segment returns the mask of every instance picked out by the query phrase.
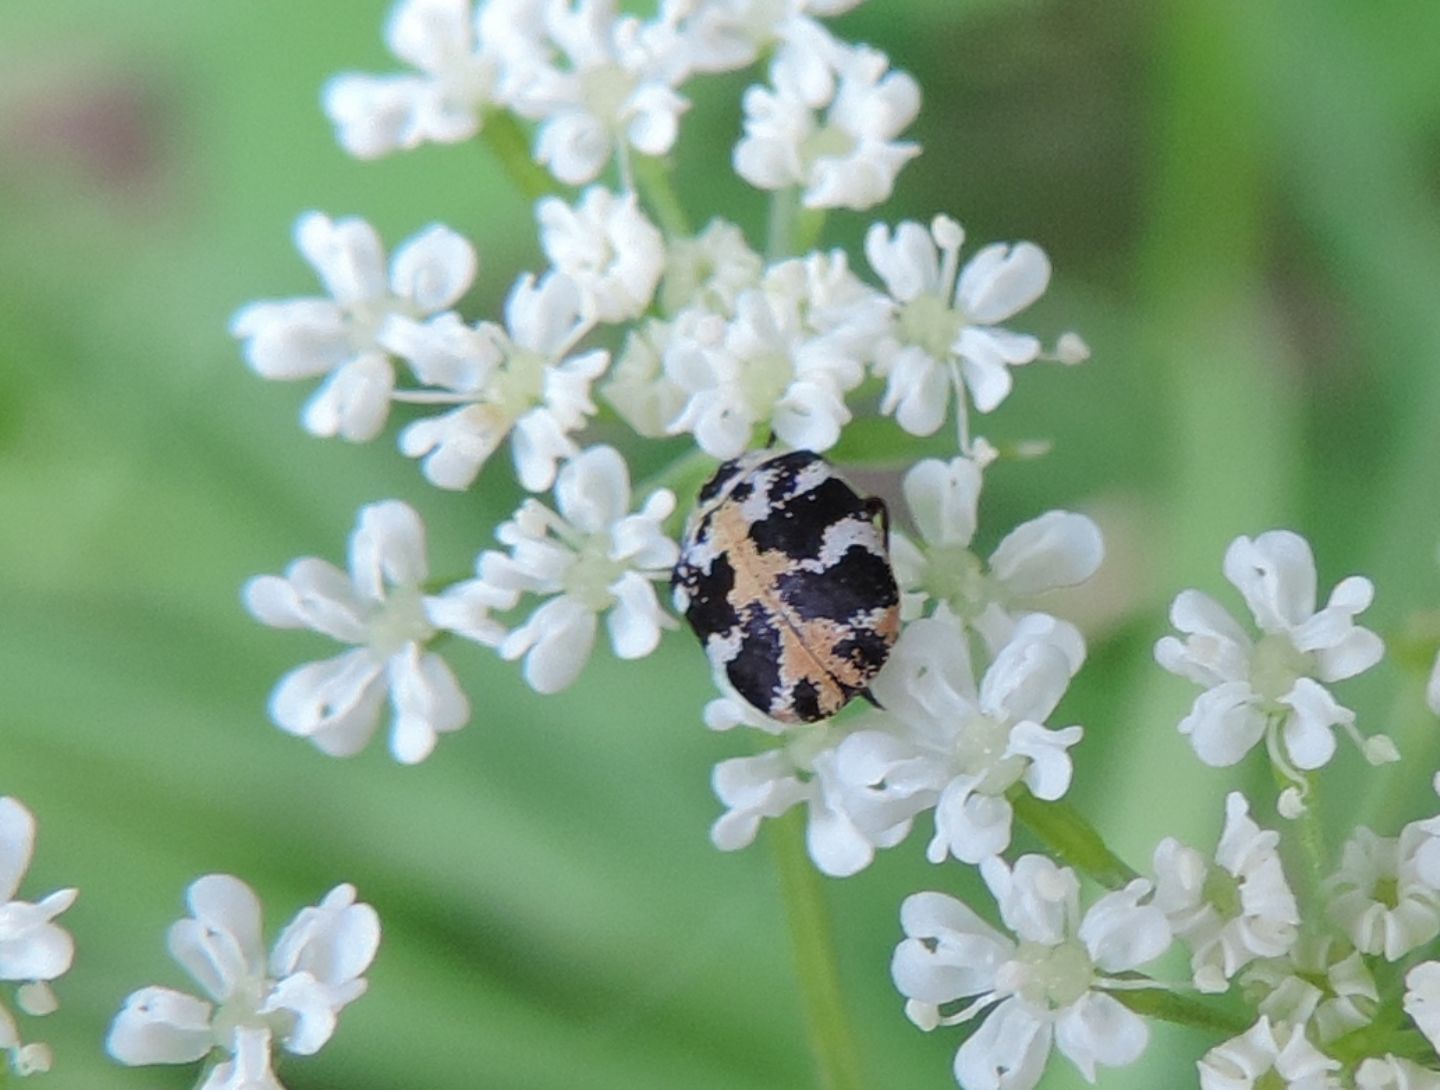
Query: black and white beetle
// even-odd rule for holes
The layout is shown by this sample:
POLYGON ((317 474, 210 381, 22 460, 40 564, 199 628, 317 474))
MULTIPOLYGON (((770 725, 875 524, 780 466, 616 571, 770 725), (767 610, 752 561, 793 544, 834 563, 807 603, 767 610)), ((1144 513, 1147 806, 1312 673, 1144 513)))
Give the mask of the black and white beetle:
POLYGON ((702 642, 714 668, 722 669, 738 694, 769 717, 783 723, 813 722, 833 715, 859 694, 869 698, 868 686, 887 659, 899 632, 899 593, 888 553, 888 520, 882 500, 859 496, 821 455, 805 450, 783 452, 753 451, 723 464, 701 490, 685 531, 671 582, 675 603, 702 642))

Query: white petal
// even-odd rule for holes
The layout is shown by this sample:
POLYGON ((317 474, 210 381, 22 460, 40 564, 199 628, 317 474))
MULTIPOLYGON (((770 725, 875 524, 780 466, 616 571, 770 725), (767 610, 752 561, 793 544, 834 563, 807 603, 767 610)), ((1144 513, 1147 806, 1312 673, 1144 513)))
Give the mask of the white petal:
POLYGON ((421 654, 418 644, 411 643, 405 650, 391 657, 387 668, 391 698, 395 713, 390 742, 391 754, 403 764, 414 764, 426 758, 434 748, 438 733, 455 731, 464 726, 470 715, 469 702, 444 659, 433 653, 421 654))
POLYGON ((388 358, 379 353, 366 353, 339 367, 306 404, 302 418, 304 426, 313 434, 325 437, 339 436, 353 442, 364 442, 374 438, 384 429, 394 384, 394 371, 388 358))
POLYGON ((309 378, 330 372, 353 357, 355 353, 342 310, 328 299, 295 299, 278 302, 262 302, 249 305, 235 314, 229 327, 232 335, 245 340, 245 356, 251 368, 264 379, 291 380, 309 378))
POLYGON ((361 509, 350 543, 349 567, 356 588, 373 601, 383 601, 387 584, 407 588, 418 587, 428 576, 424 527, 417 511, 397 499, 368 505, 361 509))
POLYGON ((386 292, 383 245, 373 227, 357 217, 334 222, 322 214, 312 212, 299 216, 294 231, 296 246, 318 274, 335 300, 346 307, 383 298, 386 292))
POLYGON ((1143 1020, 1110 995, 1091 991, 1058 1016, 1055 1032, 1056 1045, 1077 1067, 1090 1082, 1095 1081, 1096 1065, 1123 1066, 1132 1063, 1142 1054, 1148 1042, 1148 1029, 1143 1020))
POLYGON ((278 726, 290 733, 309 738, 322 750, 334 756, 352 755, 362 749, 376 729, 385 692, 380 667, 366 649, 357 649, 331 659, 304 665, 282 678, 270 698, 270 715, 278 726))
POLYGON ((131 994, 112 1024, 106 1039, 106 1050, 118 1062, 129 1065, 146 1065, 158 1063, 188 1063, 202 1058, 215 1043, 210 1027, 211 1005, 196 998, 167 988, 147 987, 131 994))
POLYGON ((15 798, 7 796, 0 799, 0 905, 12 899, 29 864, 33 850, 35 835, 35 820, 29 810, 15 798))
POLYGON ((627 573, 609 589, 617 599, 607 614, 606 621, 612 647, 617 657, 624 659, 636 659, 650 654, 659 643, 661 624, 667 619, 659 606, 653 584, 642 576, 632 571, 627 573))
POLYGON ((565 465, 560 472, 555 488, 557 504, 565 519, 583 533, 592 534, 604 531, 628 512, 630 501, 630 482, 628 469, 622 456, 613 447, 595 446, 584 451, 565 465))
POLYGON ((1034 303, 1047 289, 1051 270, 1048 258, 1038 246, 1028 242, 1020 242, 1011 247, 997 243, 983 248, 967 263, 959 278, 956 291, 956 301, 972 322, 985 325, 1005 320, 1034 303))
POLYGON ((1172 943, 1172 930, 1163 912, 1153 904, 1141 905, 1139 901, 1151 893, 1151 884, 1143 879, 1135 879, 1123 889, 1103 896, 1087 911, 1079 929, 1079 934, 1097 967, 1108 974, 1134 969, 1160 956, 1172 943))
POLYGON ((939 255, 930 232, 918 223, 907 221, 896 226, 893 235, 882 223, 874 223, 867 231, 864 242, 866 257, 871 267, 881 278, 890 294, 901 303, 911 301, 926 291, 933 291, 939 285, 939 255))
POLYGON ((592 650, 597 626, 596 616, 582 604, 567 596, 559 596, 541 605, 524 625, 511 633, 501 647, 502 656, 510 660, 525 654, 524 676, 527 683, 537 692, 547 694, 558 692, 572 684, 583 669, 592 650))
POLYGON ((1287 631, 1309 618, 1315 607, 1316 575, 1313 553, 1305 539, 1290 531, 1269 531, 1252 540, 1242 535, 1230 544, 1225 555, 1223 567, 1226 578, 1242 593, 1260 627, 1269 633, 1287 631))
POLYGON ((427 315, 449 308, 462 297, 474 281, 477 265, 475 250, 468 240, 446 227, 434 225, 407 242, 394 255, 391 276, 391 287, 394 294, 411 302, 420 314, 427 315))
POLYGON ((1052 1041, 1050 1024, 1034 1017, 1019 998, 1011 998, 1002 1003, 989 1014, 981 1025, 958 1049, 954 1062, 954 1075, 962 1090, 1031 1090, 1038 1083, 1047 1062, 1052 1041))
POLYGON ((1196 699, 1191 711, 1179 724, 1180 733, 1188 735, 1197 754, 1203 762, 1214 767, 1229 767, 1242 759, 1263 736, 1266 725, 1266 716, 1256 704, 1256 696, 1246 682, 1227 682, 1201 693, 1196 699))
POLYGON ((1281 700, 1294 710, 1286 719, 1282 733, 1287 752, 1298 769, 1309 771, 1328 763, 1335 751, 1336 743, 1332 729, 1334 725, 1353 721, 1353 715, 1335 702, 1329 691, 1310 678, 1298 678, 1290 693, 1281 700))
POLYGON ((1002 540, 990 559, 991 570, 1012 594, 1026 596, 1057 588, 1074 586, 1087 580, 1098 570, 1104 555, 1103 538, 1098 526, 1089 517, 1062 511, 1051 511, 1016 528, 1002 540))
POLYGON ((969 545, 976 528, 978 503, 982 483, 981 468, 972 460, 961 457, 945 462, 938 459, 925 459, 918 463, 904 476, 903 489, 907 505, 925 542, 931 546, 969 545))

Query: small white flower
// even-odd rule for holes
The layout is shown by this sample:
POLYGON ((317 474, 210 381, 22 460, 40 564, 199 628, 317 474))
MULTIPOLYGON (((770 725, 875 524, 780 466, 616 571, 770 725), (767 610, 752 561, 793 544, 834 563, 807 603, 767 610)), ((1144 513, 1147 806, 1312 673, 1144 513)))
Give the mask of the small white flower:
POLYGON ((1340 1070, 1341 1064, 1320 1051, 1306 1038, 1303 1028, 1283 1023, 1274 1024, 1263 1015, 1248 1031, 1208 1051, 1197 1064, 1201 1090, 1248 1090, 1282 1084, 1288 1090, 1340 1090, 1342 1084, 1332 1073, 1340 1070), (1273 1074, 1283 1083, 1276 1083, 1266 1076, 1273 1074))
POLYGON ((964 392, 967 387, 977 410, 987 414, 1005 400, 1014 384, 1009 369, 1039 359, 1043 347, 1036 336, 1014 332, 1000 325, 1037 301, 1048 286, 1052 266, 1042 249, 1032 243, 992 244, 979 250, 961 269, 958 260, 965 233, 954 219, 938 215, 928 230, 913 221, 902 222, 892 233, 883 223, 870 226, 864 245, 869 264, 884 282, 893 302, 893 321, 888 335, 878 346, 876 372, 888 381, 880 411, 894 415, 901 427, 913 435, 932 435, 946 421, 953 391, 963 437, 965 425, 964 392))
POLYGON ((1409 826, 1401 838, 1381 838, 1365 827, 1357 827, 1343 847, 1340 867, 1327 883, 1329 917, 1364 954, 1381 954, 1392 962, 1440 936, 1440 892, 1426 882, 1415 864, 1415 852, 1423 836, 1418 824, 1409 826))
POLYGON ((374 438, 384 428, 395 379, 391 348, 384 343, 381 331, 390 317, 422 318, 449 308, 467 291, 475 277, 477 259, 471 243, 444 226, 432 226, 405 243, 391 259, 388 280, 383 247, 373 227, 357 218, 333 222, 321 213, 302 214, 295 227, 295 244, 322 280, 330 296, 251 303, 236 313, 230 325, 232 335, 245 341, 245 354, 252 368, 264 378, 290 380, 329 376, 305 407, 303 425, 314 434, 362 441, 374 438))
POLYGON ((623 420, 644 437, 656 439, 666 436, 668 426, 682 411, 688 398, 684 390, 668 378, 663 372, 663 356, 671 341, 672 324, 656 319, 647 319, 631 327, 616 361, 609 371, 602 395, 616 410, 623 420))
POLYGON ((800 185, 804 207, 866 209, 889 198, 900 167, 921 152, 918 144, 898 142, 897 137, 918 115, 921 88, 906 72, 890 71, 887 55, 870 47, 842 45, 824 33, 790 41, 777 55, 770 68, 771 87, 752 86, 744 93, 745 134, 732 154, 736 172, 749 183, 766 191, 800 185))
POLYGON ((981 1026, 961 1045, 954 1059, 954 1074, 962 1090, 1029 1090, 1039 1082, 1054 1043, 1092 1083, 1098 1066, 1124 1066, 1137 1060, 1149 1039, 1145 1022, 1107 992, 1131 984, 1116 976, 1161 956, 1171 943, 1171 932, 1160 909, 1140 903, 1151 890, 1143 878, 1103 896, 1081 918, 1076 875, 1041 856, 1025 855, 1011 868, 996 856, 981 863, 981 872, 1016 940, 996 930, 960 901, 939 892, 918 893, 907 898, 900 913, 906 937, 897 947, 891 966, 894 983, 907 1000, 906 1015, 923 1030, 966 1022, 993 1005, 981 1026))
POLYGON ((315 1054, 333 1034, 339 1011, 366 991, 363 975, 373 959, 380 939, 379 919, 371 905, 356 902, 352 885, 337 885, 318 906, 304 908, 278 937, 267 962, 261 938, 261 905, 247 884, 229 875, 208 875, 192 883, 186 893, 190 916, 173 924, 168 935, 168 949, 213 1003, 167 987, 149 986, 131 994, 112 1024, 105 1047, 122 1064, 192 1063, 218 1047, 232 1056, 213 1070, 201 1090, 284 1090, 269 1066, 274 1043, 297 1055, 315 1054))
POLYGON ((610 362, 603 349, 571 356, 575 345, 593 326, 582 314, 582 301, 576 285, 567 276, 553 273, 537 284, 529 273, 519 278, 506 303, 504 326, 487 321, 470 328, 451 313, 423 325, 407 319, 393 318, 387 327, 388 340, 404 350, 421 382, 444 389, 396 393, 395 398, 425 404, 457 403, 458 407, 444 414, 415 421, 400 434, 400 448, 407 456, 423 458, 423 471, 429 482, 446 489, 467 489, 496 449, 509 436, 518 480, 529 491, 544 491, 554 483, 557 462, 579 452, 572 436, 596 411, 590 395, 591 386, 610 362))
MULTIPOLYGON (((73 941, 68 932, 52 921, 73 904, 78 892, 72 888, 59 890, 34 903, 14 899, 33 855, 36 822, 29 810, 12 796, 0 797, 0 980, 20 983, 16 1001, 21 1010, 33 1016, 48 1014, 56 1008, 55 998, 47 983, 69 970, 73 957, 73 941)), ((21 1075, 48 1070, 50 1062, 49 1046, 39 1043, 23 1043, 13 1017, 4 1004, 0 1004, 0 1048, 9 1051, 12 1070, 21 1075)))
POLYGON ((936 459, 923 459, 907 472, 902 484, 906 503, 921 538, 919 547, 901 532, 892 533, 892 558, 902 593, 902 608, 905 616, 917 616, 929 600, 939 603, 982 633, 993 651, 1009 641, 1017 618, 1041 604, 1050 590, 1079 585, 1095 575, 1104 557, 1104 541, 1098 526, 1089 517, 1065 511, 1050 511, 1015 528, 1000 542, 986 562, 972 551, 971 544, 976 528, 983 464, 978 458, 958 457, 947 462, 936 459))
POLYGON ((769 271, 760 287, 743 291, 736 300, 733 318, 694 309, 683 312, 671 326, 663 360, 665 377, 686 396, 685 408, 667 426, 670 434, 691 433, 703 451, 722 460, 735 457, 753 444, 757 430, 767 425, 780 441, 793 448, 820 451, 833 447, 851 416, 843 397, 864 379, 864 364, 879 316, 874 295, 850 273, 842 251, 783 262, 769 271))
POLYGON ((1379 999, 1378 989, 1364 957, 1350 945, 1328 934, 1301 936, 1285 957, 1265 959, 1252 963, 1239 977, 1243 991, 1252 1002, 1258 999, 1258 1012, 1275 1024, 1308 1025, 1322 1046, 1373 1022, 1379 999))
POLYGON ((1036 634, 1032 624, 1022 625, 1013 641, 1000 650, 977 687, 973 676, 965 632, 948 614, 907 624, 871 690, 884 711, 869 714, 837 749, 837 772, 846 789, 845 803, 852 820, 867 833, 887 829, 934 807, 935 832, 926 853, 937 864, 948 854, 972 864, 1002 852, 1010 843, 1013 810, 1005 792, 1022 780, 1037 799, 1056 800, 1066 793, 1073 773, 1068 751, 1083 735, 1080 726, 1052 729, 1043 725, 1064 693, 1078 664, 1056 642, 1036 634))
POLYGON ((610 446, 592 446, 562 467, 553 490, 559 513, 529 498, 495 534, 511 553, 487 551, 478 559, 475 586, 516 599, 523 593, 550 596, 525 623, 508 634, 499 649, 507 661, 525 657, 524 678, 538 693, 556 693, 571 684, 580 674, 594 646, 598 615, 604 612, 612 648, 620 659, 642 658, 656 648, 662 628, 675 628, 676 622, 660 608, 652 583, 668 579, 678 556, 678 545, 664 534, 662 524, 675 508, 674 494, 663 488, 651 494, 638 512, 630 515, 631 487, 626 461, 610 446))
POLYGON ((1344 727, 1371 761, 1389 759, 1395 750, 1382 735, 1363 741, 1354 727, 1354 713, 1338 704, 1323 684, 1353 677, 1374 665, 1383 656, 1383 643, 1375 633, 1354 624, 1354 618, 1371 604, 1373 588, 1369 580, 1355 575, 1339 582, 1325 607, 1316 611, 1316 573, 1312 552, 1305 539, 1290 531, 1270 531, 1255 538, 1239 537, 1227 548, 1224 575, 1244 596, 1262 636, 1254 641, 1213 598, 1193 589, 1182 592, 1171 607, 1171 621, 1184 637, 1165 636, 1155 645, 1155 658, 1164 668, 1205 687, 1180 725, 1202 761, 1217 768, 1235 764, 1263 737, 1276 768, 1295 785, 1304 785, 1302 773, 1328 763, 1335 750, 1334 727, 1344 727))
POLYGON ((393 53, 418 71, 412 74, 380 76, 347 72, 332 79, 324 91, 324 106, 344 149, 359 158, 374 158, 429 142, 456 143, 474 136, 481 128, 485 109, 504 103, 506 62, 537 57, 541 48, 538 40, 540 5, 533 0, 488 0, 477 14, 472 0, 400 0, 386 24, 385 41, 393 53))
POLYGON ((350 540, 349 576, 324 560, 311 557, 292 562, 284 577, 259 575, 244 586, 245 605, 258 620, 273 627, 312 629, 355 647, 331 659, 305 664, 282 678, 270 697, 270 715, 284 731, 306 738, 331 756, 349 756, 363 748, 376 730, 387 690, 394 713, 389 747, 397 760, 415 764, 430 754, 439 733, 457 730, 469 720, 469 703, 443 658, 423 649, 442 626, 493 645, 504 635, 499 625, 486 620, 486 609, 513 606, 513 595, 472 590, 461 604, 453 594, 444 600, 426 597, 422 588, 428 574, 423 525, 414 510, 398 500, 363 507, 350 540))
POLYGON ((848 877, 868 867, 877 849, 898 845, 910 831, 910 819, 902 818, 889 828, 863 831, 850 819, 844 804, 844 789, 836 769, 836 745, 843 733, 828 723, 808 725, 798 731, 787 731, 737 699, 712 701, 706 708, 706 724, 714 729, 725 729, 741 723, 784 736, 784 745, 760 754, 720 761, 712 772, 712 789, 727 809, 711 828, 711 840, 719 850, 734 851, 751 844, 763 819, 777 818, 800 803, 807 807, 807 851, 819 871, 832 877, 848 877))
POLYGON ((660 231, 646 218, 633 193, 619 195, 600 187, 590 187, 574 208, 555 197, 543 199, 535 206, 542 248, 555 268, 572 279, 580 289, 587 315, 603 323, 623 322, 640 316, 650 305, 665 264, 665 244, 660 231))
POLYGON ((1165 912, 1177 936, 1192 949, 1191 968, 1195 984, 1201 991, 1222 992, 1239 969, 1257 958, 1274 958, 1286 954, 1296 941, 1299 918, 1298 907, 1284 875, 1278 853, 1279 834, 1261 828, 1249 817, 1248 804, 1242 793, 1232 792, 1226 798, 1226 822, 1212 864, 1200 853, 1169 837, 1161 841, 1155 850, 1153 863, 1156 876, 1155 904, 1165 912))
POLYGON ((716 217, 695 237, 669 240, 660 292, 660 307, 665 314, 673 315, 692 307, 727 316, 733 314, 737 298, 744 291, 759 285, 764 266, 761 257, 751 249, 742 230, 737 225, 716 217))
POLYGON ((1382 1058, 1368 1058, 1361 1062, 1355 1073, 1355 1090, 1440 1090, 1440 1073, 1424 1068, 1412 1061, 1388 1054, 1382 1058))
POLYGON ((565 55, 565 68, 548 61, 532 63, 515 85, 511 102, 515 112, 539 123, 534 158, 569 186, 593 181, 616 152, 631 147, 648 156, 664 155, 671 149, 678 133, 679 118, 690 104, 673 89, 686 76, 684 44, 672 23, 663 18, 647 24, 632 16, 617 16, 614 0, 579 0, 547 3, 543 8, 546 37, 565 55))

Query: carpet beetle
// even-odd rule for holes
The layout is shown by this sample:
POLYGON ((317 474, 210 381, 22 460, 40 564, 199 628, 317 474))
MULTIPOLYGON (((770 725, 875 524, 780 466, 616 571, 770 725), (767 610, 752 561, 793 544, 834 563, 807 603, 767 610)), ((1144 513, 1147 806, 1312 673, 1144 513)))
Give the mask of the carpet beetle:
POLYGON ((888 523, 882 501, 859 496, 821 455, 802 450, 783 452, 753 451, 723 464, 701 490, 685 531, 671 582, 675 604, 699 637, 714 668, 721 669, 740 696, 770 718, 789 724, 817 721, 835 714, 858 694, 869 698, 868 686, 887 658, 899 632, 899 595, 888 552, 888 523))

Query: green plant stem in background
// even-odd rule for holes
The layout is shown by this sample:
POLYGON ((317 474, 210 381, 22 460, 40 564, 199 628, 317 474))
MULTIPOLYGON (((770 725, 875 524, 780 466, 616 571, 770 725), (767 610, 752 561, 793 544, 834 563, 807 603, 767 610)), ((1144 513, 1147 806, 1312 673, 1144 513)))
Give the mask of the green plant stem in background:
POLYGON ((688 216, 674 187, 669 164, 664 158, 635 154, 630 161, 637 186, 647 205, 667 235, 673 238, 690 237, 694 233, 688 216))
POLYGON ((1108 889, 1120 889, 1139 875, 1110 850, 1099 833, 1077 809, 1063 801, 1046 802, 1035 798, 1024 785, 1020 784, 1008 794, 1017 819, 1050 850, 1066 863, 1108 889))
POLYGON ((534 161, 526 134, 513 115, 505 112, 489 112, 485 116, 480 135, 483 142, 496 156, 509 179, 522 194, 533 201, 545 196, 561 194, 566 191, 548 172, 534 161))
POLYGON ((773 191, 770 198, 767 225, 765 257, 768 262, 775 262, 791 255, 792 249, 792 235, 799 204, 799 190, 795 186, 773 191))
POLYGON ((765 825, 782 897, 808 1037, 821 1090, 864 1090, 865 1086, 855 1035, 844 1000, 822 879, 815 869, 806 851, 804 813, 796 809, 765 825))

